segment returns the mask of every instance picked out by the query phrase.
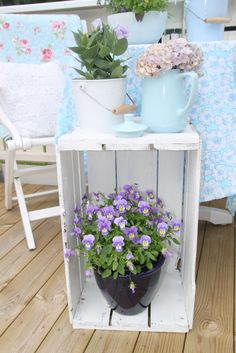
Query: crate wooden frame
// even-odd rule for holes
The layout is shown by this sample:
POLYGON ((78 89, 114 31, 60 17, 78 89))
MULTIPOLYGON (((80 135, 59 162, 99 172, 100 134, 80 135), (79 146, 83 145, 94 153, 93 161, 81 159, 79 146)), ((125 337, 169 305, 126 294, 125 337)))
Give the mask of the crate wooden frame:
POLYGON ((131 330, 170 332, 186 332, 192 328, 195 292, 195 268, 197 241, 200 177, 200 140, 198 134, 189 125, 183 133, 169 134, 147 134, 141 138, 125 139, 117 138, 111 135, 85 135, 78 129, 71 133, 60 138, 56 151, 58 171, 63 245, 64 249, 76 246, 76 240, 71 234, 73 227, 73 208, 80 203, 87 187, 93 191, 111 191, 114 186, 119 186, 129 182, 141 182, 149 189, 150 185, 158 188, 158 195, 167 200, 167 208, 173 210, 178 218, 182 218, 182 226, 181 245, 173 248, 173 256, 162 272, 159 291, 148 309, 142 313, 134 316, 123 316, 111 311, 97 287, 93 278, 86 279, 84 273, 84 262, 82 256, 65 258, 65 271, 70 321, 74 328, 88 328, 119 330, 131 330), (84 171, 83 151, 88 151, 86 173, 84 171))

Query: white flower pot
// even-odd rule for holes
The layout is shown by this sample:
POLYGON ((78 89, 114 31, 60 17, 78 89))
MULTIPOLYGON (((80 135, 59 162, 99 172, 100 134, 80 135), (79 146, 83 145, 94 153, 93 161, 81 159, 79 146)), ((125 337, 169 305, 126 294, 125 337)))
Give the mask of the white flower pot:
POLYGON ((157 11, 150 11, 144 14, 143 21, 137 21, 133 12, 129 12, 113 14, 108 16, 107 20, 109 25, 114 28, 118 25, 123 25, 127 27, 130 33, 128 40, 129 44, 149 44, 154 43, 159 41, 164 31, 166 26, 167 16, 167 12, 165 11, 161 12, 157 11))
POLYGON ((78 119, 78 125, 84 132, 91 133, 112 133, 112 127, 123 122, 123 115, 116 115, 111 112, 114 109, 125 103, 126 89, 126 78, 120 78, 118 79, 113 79, 91 80, 79 79, 73 80, 73 91, 76 104, 78 119))

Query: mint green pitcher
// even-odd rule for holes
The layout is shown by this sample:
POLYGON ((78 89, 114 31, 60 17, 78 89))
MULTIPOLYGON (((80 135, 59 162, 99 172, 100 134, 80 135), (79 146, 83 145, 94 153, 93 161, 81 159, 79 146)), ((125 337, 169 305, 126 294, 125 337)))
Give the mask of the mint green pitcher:
POLYGON ((177 69, 161 72, 160 77, 145 77, 143 84, 142 99, 141 118, 144 124, 146 124, 151 132, 162 133, 182 132, 185 128, 187 123, 187 114, 194 103, 198 87, 198 75, 194 72, 186 72, 182 73, 177 69), (190 82, 190 91, 187 93, 185 78, 188 78, 190 82))

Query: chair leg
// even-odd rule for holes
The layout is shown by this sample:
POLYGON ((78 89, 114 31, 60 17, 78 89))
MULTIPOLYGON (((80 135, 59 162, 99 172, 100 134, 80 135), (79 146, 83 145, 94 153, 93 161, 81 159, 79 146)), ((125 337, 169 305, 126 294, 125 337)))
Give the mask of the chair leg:
POLYGON ((29 249, 32 250, 36 248, 34 239, 31 226, 30 220, 26 204, 22 187, 21 182, 19 177, 15 177, 17 178, 14 178, 14 183, 18 200, 19 206, 23 224, 24 229, 27 243, 29 249))
POLYGON ((12 208, 12 199, 13 179, 14 168, 15 158, 15 151, 10 149, 7 149, 6 152, 4 180, 5 206, 7 210, 11 210, 12 208))

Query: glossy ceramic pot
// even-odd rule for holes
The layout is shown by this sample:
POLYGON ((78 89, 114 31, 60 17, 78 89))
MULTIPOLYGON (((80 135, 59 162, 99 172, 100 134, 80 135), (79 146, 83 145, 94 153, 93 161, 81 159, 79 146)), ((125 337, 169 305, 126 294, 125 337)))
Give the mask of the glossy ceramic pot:
POLYGON ((108 303, 111 308, 117 312, 124 315, 135 315, 141 312, 147 308, 151 302, 155 295, 158 289, 158 283, 161 271, 162 266, 164 263, 165 259, 163 255, 159 254, 157 261, 154 265, 154 268, 151 270, 147 270, 136 275, 132 275, 131 279, 135 284, 136 288, 134 294, 129 287, 130 281, 129 275, 122 276, 120 275, 115 281, 112 276, 107 278, 103 278, 97 271, 94 271, 95 277, 97 284, 108 303))

